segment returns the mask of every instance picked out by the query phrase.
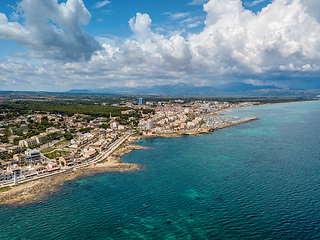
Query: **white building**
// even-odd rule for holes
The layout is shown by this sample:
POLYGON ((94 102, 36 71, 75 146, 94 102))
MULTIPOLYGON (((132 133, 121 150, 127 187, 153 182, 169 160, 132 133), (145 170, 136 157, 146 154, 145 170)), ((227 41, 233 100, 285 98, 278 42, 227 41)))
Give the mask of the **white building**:
POLYGON ((31 161, 36 162, 40 160, 41 160, 41 158, 40 151, 35 149, 31 150, 29 150, 25 151, 26 159, 26 161, 31 161))
POLYGON ((148 119, 146 125, 146 130, 151 130, 153 127, 153 120, 152 119, 148 119))
POLYGON ((111 128, 114 129, 118 129, 118 123, 114 121, 114 122, 111 123, 111 128))
POLYGON ((28 138, 30 139, 20 140, 19 142, 19 146, 24 147, 29 147, 29 146, 38 144, 37 140, 34 138, 28 138))

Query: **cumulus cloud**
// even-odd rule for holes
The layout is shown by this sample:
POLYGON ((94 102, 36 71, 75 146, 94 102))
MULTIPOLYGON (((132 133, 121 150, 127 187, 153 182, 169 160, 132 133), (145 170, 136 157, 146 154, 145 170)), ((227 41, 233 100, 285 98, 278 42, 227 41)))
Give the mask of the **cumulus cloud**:
POLYGON ((148 14, 145 14, 137 13, 136 16, 130 19, 129 24, 130 28, 134 34, 135 39, 139 41, 140 42, 144 42, 148 39, 151 39, 153 36, 153 34, 150 28, 152 21, 148 14))
MULTIPOLYGON (((46 64, 42 66, 27 66, 21 63, 5 63, 0 66, 5 73, 4 77, 16 82, 27 81, 28 77, 21 78, 15 75, 17 69, 21 69, 26 77, 28 71, 32 72, 29 78, 37 78, 40 82, 50 76, 56 85, 62 87, 72 86, 91 87, 96 86, 103 87, 120 85, 125 86, 166 83, 181 81, 196 84, 218 84, 222 81, 240 79, 244 81, 254 78, 256 82, 267 82, 271 85, 283 75, 287 79, 294 77, 301 79, 319 77, 320 65, 320 24, 316 17, 310 13, 310 5, 317 2, 309 0, 275 0, 256 14, 244 8, 240 0, 209 0, 203 7, 206 17, 202 31, 198 33, 187 33, 182 35, 178 32, 172 32, 170 36, 160 34, 153 31, 151 17, 147 14, 138 13, 127 22, 133 33, 132 39, 127 39, 123 41, 104 39, 103 48, 98 50, 87 63, 81 62, 46 64)), ((7 38, 22 39, 27 36, 34 36, 34 31, 28 21, 25 25, 9 22, 3 13, 0 17, 0 35, 7 38)), ((90 17, 84 8, 80 8, 85 11, 76 18, 79 24, 68 23, 72 26, 61 25, 67 23, 63 20, 60 27, 54 32, 59 36, 61 29, 71 29, 75 27, 79 30, 80 25, 89 21, 90 17)), ((58 21, 55 17, 60 16, 60 11, 53 11, 57 13, 49 15, 51 20, 58 21)), ((22 43, 29 46, 34 46, 25 39, 22 43)), ((69 4, 75 4, 76 0, 68 0, 69 4)), ((40 53, 44 54, 42 50, 37 48, 40 53)), ((42 46, 50 46, 50 44, 42 44, 42 46)), ((30 22, 33 18, 26 17, 30 22)), ((38 24, 35 29, 40 29, 38 24)))
POLYGON ((320 23, 320 10, 319 12, 320 6, 320 1, 316 0, 301 0, 301 2, 305 7, 306 5, 306 11, 310 16, 315 17, 320 23))
POLYGON ((196 58, 200 61, 205 63, 209 68, 216 67, 224 70, 228 67, 230 71, 240 72, 243 68, 246 72, 261 73, 271 70, 281 70, 280 65, 288 65, 292 64, 295 68, 309 63, 316 64, 320 58, 320 24, 305 11, 305 6, 298 0, 276 0, 256 14, 243 8, 240 0, 212 0, 204 5, 204 10, 207 12, 206 25, 203 32, 190 36, 189 40, 196 58))
POLYGON ((6 16, 0 12, 0 38, 15 40, 19 45, 26 47, 32 51, 27 57, 32 57, 52 59, 56 59, 66 61, 70 61, 89 60, 94 52, 102 48, 95 39, 85 32, 82 26, 88 24, 91 17, 90 13, 85 7, 82 0, 69 0, 65 3, 60 4, 55 0, 49 0, 45 1, 39 0, 24 0, 18 3, 17 13, 24 19, 24 23, 14 22, 9 22, 6 16))

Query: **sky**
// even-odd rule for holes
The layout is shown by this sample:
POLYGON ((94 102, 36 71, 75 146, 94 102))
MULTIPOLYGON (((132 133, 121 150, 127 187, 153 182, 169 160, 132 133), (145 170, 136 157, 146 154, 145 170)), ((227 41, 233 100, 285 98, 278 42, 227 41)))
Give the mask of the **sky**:
POLYGON ((237 82, 249 83, 255 85, 273 85, 281 88, 302 89, 320 88, 320 10, 320 0, 164 0, 160 1, 140 0, 44 0, 0 0, 0 90, 29 91, 67 91, 71 89, 87 89, 121 87, 133 87, 184 83, 197 86, 215 86, 237 82))

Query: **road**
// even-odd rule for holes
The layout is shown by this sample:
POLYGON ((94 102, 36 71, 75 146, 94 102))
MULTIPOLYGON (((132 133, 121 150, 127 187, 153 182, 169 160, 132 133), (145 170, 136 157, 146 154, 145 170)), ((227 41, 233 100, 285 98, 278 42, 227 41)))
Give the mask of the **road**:
MULTIPOLYGON (((94 162, 97 163, 102 161, 112 154, 115 150, 131 136, 131 134, 126 134, 118 139, 110 145, 107 150, 100 153, 96 156, 96 157, 85 163, 80 164, 76 166, 67 168, 66 167, 60 170, 55 172, 42 174, 32 178, 28 179, 18 179, 18 184, 24 183, 30 181, 32 181, 36 179, 39 179, 50 176, 55 175, 73 170, 74 170, 92 165, 94 162)), ((4 183, 0 184, 0 188, 11 186, 14 186, 13 179, 4 183)))

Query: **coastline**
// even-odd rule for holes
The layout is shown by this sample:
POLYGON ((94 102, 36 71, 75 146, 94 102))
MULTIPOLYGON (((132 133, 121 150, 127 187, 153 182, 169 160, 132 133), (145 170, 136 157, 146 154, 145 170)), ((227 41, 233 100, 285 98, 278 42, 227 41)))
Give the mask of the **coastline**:
POLYGON ((130 173, 144 170, 145 166, 144 165, 129 163, 123 163, 120 157, 135 150, 146 149, 145 147, 136 144, 141 138, 151 138, 160 137, 173 138, 187 136, 197 136, 205 134, 210 134, 217 130, 252 121, 259 119, 255 117, 251 117, 251 118, 223 125, 216 128, 210 127, 206 127, 196 130, 168 133, 160 133, 135 136, 131 136, 122 144, 107 158, 94 166, 89 166, 64 173, 40 179, 14 186, 0 189, 0 206, 5 205, 16 207, 23 206, 35 203, 40 202, 47 198, 52 194, 58 192, 65 183, 82 178, 104 173, 113 173, 117 172, 124 173, 130 173))
POLYGON ((0 206, 5 205, 15 207, 25 206, 31 204, 41 202, 49 197, 50 195, 60 191, 62 186, 67 182, 77 180, 81 178, 98 175, 96 174, 114 173, 118 172, 123 173, 132 173, 138 171, 144 170, 145 166, 140 164, 126 163, 122 163, 120 156, 137 149, 143 149, 144 147, 137 145, 131 145, 132 141, 131 139, 130 145, 126 142, 103 161, 94 166, 90 166, 63 173, 57 175, 39 179, 18 185, 0 189, 0 206))

